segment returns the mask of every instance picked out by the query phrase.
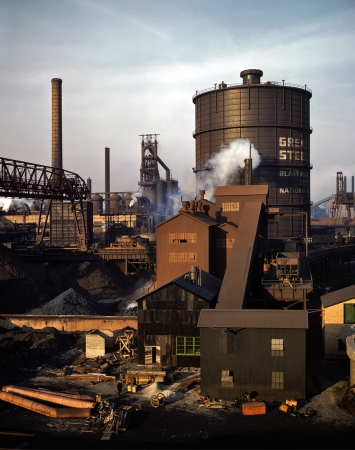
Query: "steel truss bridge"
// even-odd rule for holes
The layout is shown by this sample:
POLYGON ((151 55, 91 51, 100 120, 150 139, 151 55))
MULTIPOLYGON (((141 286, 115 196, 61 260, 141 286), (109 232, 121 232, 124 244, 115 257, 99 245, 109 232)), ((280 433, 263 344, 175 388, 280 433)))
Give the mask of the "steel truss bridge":
POLYGON ((47 224, 51 206, 53 200, 63 201, 66 200, 72 202, 72 209, 74 216, 80 242, 80 248, 85 251, 88 246, 86 223, 84 215, 83 202, 90 193, 87 186, 82 178, 75 173, 56 168, 15 160, 0 157, 0 196, 4 197, 23 198, 36 198, 41 200, 40 210, 36 233, 36 240, 37 244, 42 244, 45 229, 47 224))

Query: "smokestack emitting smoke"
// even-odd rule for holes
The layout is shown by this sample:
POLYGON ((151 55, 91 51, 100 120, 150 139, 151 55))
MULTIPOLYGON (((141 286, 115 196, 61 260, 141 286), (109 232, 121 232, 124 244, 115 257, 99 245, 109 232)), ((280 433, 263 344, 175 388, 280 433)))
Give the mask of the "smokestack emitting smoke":
POLYGON ((110 162, 110 149, 111 148, 105 147, 105 213, 108 214, 110 213, 110 162))
POLYGON ((215 189, 217 186, 230 185, 243 167, 245 159, 251 158, 253 162, 253 169, 257 168, 260 163, 261 159, 259 152, 248 139, 236 139, 227 146, 222 143, 220 152, 215 154, 206 164, 206 167, 211 170, 205 172, 204 179, 200 180, 197 189, 205 189, 205 198, 212 200, 214 196, 215 189))
POLYGON ((52 84, 52 166, 59 169, 63 169, 62 154, 62 80, 58 78, 54 78, 51 80, 52 84))

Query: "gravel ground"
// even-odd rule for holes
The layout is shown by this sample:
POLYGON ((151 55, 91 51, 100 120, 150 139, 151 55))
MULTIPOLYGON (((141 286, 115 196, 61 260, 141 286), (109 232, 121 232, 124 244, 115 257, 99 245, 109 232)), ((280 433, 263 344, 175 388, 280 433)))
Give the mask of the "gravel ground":
MULTIPOLYGON (((198 385, 187 392, 178 392, 179 383, 167 385, 160 383, 153 383, 133 393, 124 387, 120 398, 118 396, 115 382, 105 382, 92 385, 70 381, 60 378, 43 376, 43 367, 33 374, 23 378, 20 385, 99 395, 116 401, 121 404, 139 404, 141 410, 132 414, 130 428, 125 432, 121 432, 109 441, 101 441, 103 429, 97 426, 88 431, 84 419, 52 419, 5 403, 5 409, 0 412, 0 431, 19 431, 23 433, 35 433, 35 438, 0 436, 0 447, 5 448, 16 448, 21 444, 27 448, 47 448, 58 449, 81 448, 236 448, 353 448, 353 431, 355 424, 355 417, 340 406, 341 400, 348 385, 347 377, 335 382, 333 381, 344 375, 343 366, 337 361, 327 361, 325 365, 329 377, 319 376, 318 383, 320 388, 327 386, 321 393, 301 402, 300 412, 305 412, 308 407, 312 407, 317 414, 308 418, 300 418, 283 413, 278 409, 279 403, 267 403, 267 414, 258 416, 243 416, 240 409, 232 402, 227 402, 227 409, 208 409, 199 407, 201 400, 198 385), (151 407, 149 400, 152 395, 161 392, 166 396, 165 405, 158 408, 151 407)), ((59 364, 67 364, 70 359, 77 359, 83 351, 74 348, 63 352, 61 357, 55 361, 59 364)), ((139 368, 133 360, 117 366, 116 373, 139 368)), ((180 371, 180 379, 196 374, 198 369, 186 368, 180 371)))

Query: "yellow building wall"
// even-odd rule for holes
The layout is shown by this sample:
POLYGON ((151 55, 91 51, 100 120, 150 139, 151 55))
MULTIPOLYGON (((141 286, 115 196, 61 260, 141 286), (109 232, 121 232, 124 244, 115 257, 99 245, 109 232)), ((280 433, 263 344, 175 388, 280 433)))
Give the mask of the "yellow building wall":
POLYGON ((342 327, 344 323, 344 304, 350 303, 355 304, 355 298, 338 304, 323 308, 323 317, 324 339, 324 345, 325 355, 329 357, 332 356, 346 356, 346 350, 338 350, 338 340, 342 338, 342 327))

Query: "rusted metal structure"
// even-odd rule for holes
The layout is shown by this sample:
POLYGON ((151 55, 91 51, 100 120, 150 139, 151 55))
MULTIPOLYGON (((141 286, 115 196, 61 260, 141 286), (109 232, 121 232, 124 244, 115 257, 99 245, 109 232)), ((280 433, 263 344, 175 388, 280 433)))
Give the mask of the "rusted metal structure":
MULTIPOLYGON (((309 212, 310 204, 310 136, 312 129, 310 125, 310 99, 313 93, 306 85, 302 86, 273 81, 261 82, 262 70, 250 69, 241 72, 242 84, 227 84, 223 82, 213 88, 197 91, 193 97, 196 126, 193 135, 196 140, 196 164, 195 171, 198 185, 203 184, 204 175, 209 168, 206 164, 213 155, 220 152, 222 144, 228 145, 237 138, 248 139, 260 153, 261 163, 252 171, 252 183, 269 185, 269 207, 278 207, 281 213, 309 212)), ((285 238, 304 234, 302 217, 292 216, 283 216, 269 224, 269 238, 285 238)), ((248 171, 236 172, 233 184, 249 184, 245 175, 248 171)))
POLYGON ((170 170, 158 155, 158 143, 157 138, 158 134, 148 134, 146 135, 140 135, 141 139, 141 157, 140 180, 137 184, 142 187, 142 195, 150 200, 150 202, 155 211, 160 214, 161 218, 158 222, 173 214, 165 211, 168 208, 172 209, 173 205, 172 197, 178 193, 178 184, 177 180, 172 179, 170 170), (166 178, 164 179, 160 177, 158 164, 162 166, 166 174, 166 178))
POLYGON ((36 240, 39 245, 42 242, 53 200, 67 200, 70 202, 77 230, 78 237, 80 244, 80 248, 86 249, 88 245, 87 226, 84 214, 83 200, 87 198, 89 191, 83 179, 75 173, 53 167, 49 167, 31 163, 4 158, 0 158, 0 196, 16 198, 37 198, 42 200, 40 208, 36 240), (44 201, 49 199, 49 203, 44 201))
POLYGON ((354 186, 352 186, 352 192, 347 192, 346 185, 346 177, 344 177, 342 172, 337 172, 336 179, 336 192, 333 204, 331 210, 331 217, 340 217, 340 209, 343 204, 346 209, 348 219, 351 220, 352 218, 352 213, 351 209, 354 209, 355 205, 355 201, 354 186))

